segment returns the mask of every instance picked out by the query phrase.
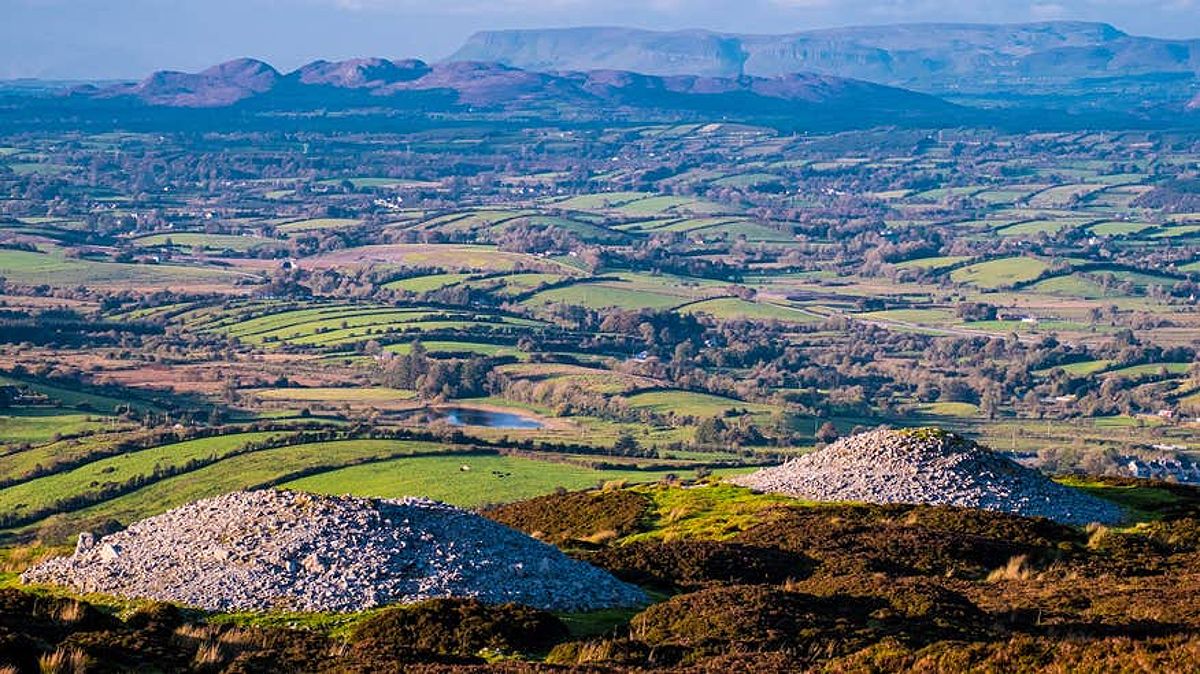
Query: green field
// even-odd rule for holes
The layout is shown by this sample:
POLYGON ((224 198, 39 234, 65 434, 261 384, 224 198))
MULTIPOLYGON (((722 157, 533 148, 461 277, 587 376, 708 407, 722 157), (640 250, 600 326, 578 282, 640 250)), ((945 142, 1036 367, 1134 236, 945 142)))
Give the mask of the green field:
POLYGON ((281 447, 243 454, 221 460, 214 464, 154 482, 130 493, 56 517, 60 521, 82 527, 89 523, 111 518, 126 523, 154 515, 192 501, 271 482, 303 470, 334 469, 363 462, 392 458, 416 452, 451 451, 448 447, 436 443, 384 440, 346 440, 281 447))
POLYGON ((591 210, 604 210, 621 206, 625 204, 652 196, 650 192, 640 192, 626 191, 624 192, 611 192, 576 196, 553 202, 556 207, 566 209, 591 210))
POLYGON ((1107 221, 1090 226, 1088 230, 1098 236, 1126 236, 1139 233, 1156 226, 1152 223, 1121 221, 1107 221))
POLYGON ((1048 278, 1031 285, 1028 289, 1033 292, 1087 299, 1098 299, 1121 294, 1114 289, 1107 290, 1099 283, 1092 279, 1076 273, 1048 278))
POLYGON ((532 307, 562 303, 597 309, 612 307, 624 309, 671 309, 688 301, 686 298, 638 287, 630 283, 619 281, 607 281, 596 283, 581 283, 552 289, 535 294, 523 303, 532 307))
POLYGON ((998 259, 980 263, 957 269, 951 272, 951 278, 954 282, 971 284, 984 288, 997 288, 1033 280, 1051 268, 1048 264, 1036 258, 1022 256, 998 259))
POLYGON ((710 315, 720 320, 762 320, 800 323, 817 322, 822 319, 795 308, 764 302, 754 302, 736 298, 719 298, 686 305, 679 310, 685 313, 701 313, 710 315))
POLYGON ((262 400, 297 402, 340 402, 379 403, 412 400, 416 393, 407 390, 377 387, 342 387, 336 388, 327 387, 323 388, 301 388, 251 389, 246 392, 262 400))
POLYGON ((957 318, 951 310, 938 308, 928 309, 896 309, 855 314, 856 318, 917 325, 942 327, 951 325, 957 322, 957 318))
POLYGON ((486 333, 518 327, 529 328, 537 327, 540 323, 528 319, 482 314, 477 312, 423 307, 391 308, 379 305, 330 305, 305 309, 282 307, 277 312, 268 304, 208 314, 182 314, 181 319, 201 331, 222 333, 238 339, 245 343, 265 346, 280 344, 326 348, 383 338, 410 342, 424 332, 440 332, 453 331, 486 333))
POLYGON ((933 417, 948 417, 971 418, 979 415, 979 407, 971 403, 961 402, 934 402, 914 406, 914 411, 921 415, 933 417))
POLYGON ((109 422, 91 415, 67 412, 48 409, 44 410, 25 410, 15 413, 0 414, 0 446, 47 442, 59 435, 74 434, 94 431, 102 428, 109 422))
MULTIPOLYGON (((436 356, 448 354, 457 354, 466 353, 492 357, 509 355, 519 357, 523 354, 516 347, 495 343, 486 343, 465 341, 424 340, 420 341, 428 354, 436 356)), ((384 349, 388 352, 398 354, 406 354, 411 352, 412 347, 411 343, 390 344, 384 349)))
MULTIPOLYGON (((1112 360, 1091 360, 1072 363, 1058 367, 1071 375, 1079 377, 1086 376, 1100 372, 1106 369, 1112 364, 1112 360)), ((1035 374, 1044 376, 1056 368, 1050 368, 1036 371, 1035 374)))
POLYGON ((747 410, 753 413, 768 413, 774 410, 770 405, 751 403, 705 393, 677 390, 657 390, 638 393, 627 397, 629 407, 637 409, 647 409, 659 414, 688 415, 698 417, 722 416, 733 410, 747 410))
POLYGON ((1003 236, 1016 236, 1027 237, 1039 234, 1051 235, 1086 224, 1090 220, 1084 219, 1040 219, 1014 224, 1000 229, 996 232, 1003 236))
MULTIPOLYGON (((574 490, 596 486, 608 481, 655 482, 673 471, 601 470, 565 463, 539 461, 526 458, 484 455, 453 455, 441 457, 413 457, 342 469, 300 479, 282 486, 321 493, 394 498, 406 496, 424 496, 463 507, 477 507, 485 504, 514 501, 552 492, 559 487, 574 490)), ((674 474, 686 475, 686 469, 679 469, 674 474)))
POLYGON ((278 245, 283 243, 274 239, 252 236, 217 234, 209 234, 198 232, 178 232, 151 235, 137 238, 132 241, 135 245, 146 247, 155 247, 171 245, 175 247, 185 247, 215 251, 230 250, 240 252, 245 252, 264 245, 278 245))
POLYGON ((383 286, 388 289, 407 291, 415 293, 423 293, 454 285, 469 278, 471 274, 461 273, 439 274, 402 279, 388 283, 383 286))
POLYGON ((261 432, 212 437, 159 446, 92 462, 73 470, 31 480, 0 490, 0 513, 19 514, 53 506, 63 499, 94 493, 115 484, 121 484, 140 476, 148 476, 156 471, 182 467, 195 460, 219 459, 250 444, 285 435, 272 432, 261 432))
POLYGON ((210 283, 231 284, 243 275, 216 269, 160 264, 129 264, 70 259, 57 252, 41 253, 20 250, 0 249, 0 274, 10 282, 36 285, 45 283, 56 286, 99 285, 107 286, 126 285, 183 288, 196 283, 210 283))
POLYGON ((1164 372, 1169 375, 1178 375, 1187 373, 1191 365, 1187 363, 1150 363, 1126 367, 1107 371, 1102 374, 1107 377, 1130 378, 1141 378, 1158 376, 1164 372))
POLYGON ((969 257, 961 256, 938 256, 933 257, 908 260, 898 263, 895 266, 902 269, 909 269, 920 268, 932 270, 937 270, 958 265, 969 260, 969 257))
POLYGON ((356 226, 361 222, 357 219, 341 218, 317 218, 288 222, 277 226, 276 231, 288 234, 301 233, 313 231, 341 229, 356 226))

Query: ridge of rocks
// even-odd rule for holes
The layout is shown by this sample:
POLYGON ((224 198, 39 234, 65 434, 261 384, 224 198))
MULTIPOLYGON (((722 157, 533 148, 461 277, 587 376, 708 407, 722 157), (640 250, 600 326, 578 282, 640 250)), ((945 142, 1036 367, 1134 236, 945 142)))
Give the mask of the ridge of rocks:
POLYGON ((282 490, 259 490, 232 493, 191 503, 135 524, 99 539, 82 534, 74 555, 47 560, 22 574, 22 582, 61 585, 75 590, 170 601, 215 611, 278 610, 346 612, 440 597, 473 597, 488 603, 514 602, 546 610, 576 611, 640 605, 647 599, 642 591, 589 564, 569 558, 554 547, 475 514, 427 499, 386 500, 325 496, 282 490))

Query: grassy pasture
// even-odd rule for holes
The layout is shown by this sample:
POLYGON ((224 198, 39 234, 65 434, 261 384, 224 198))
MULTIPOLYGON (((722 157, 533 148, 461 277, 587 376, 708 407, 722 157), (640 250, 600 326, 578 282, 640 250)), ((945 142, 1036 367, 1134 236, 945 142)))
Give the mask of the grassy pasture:
MULTIPOLYGON (((524 354, 515 347, 502 344, 465 341, 427 340, 422 340, 421 344, 430 355, 437 356, 465 353, 491 357, 506 356, 513 356, 520 357, 524 354)), ((383 350, 397 354, 406 354, 412 351, 412 343, 399 343, 386 346, 383 350)))
POLYGON ((433 244, 382 244, 351 248, 308 259, 308 264, 317 267, 342 267, 355 265, 436 267, 450 271, 497 271, 506 272, 520 269, 559 272, 573 274, 577 271, 567 265, 533 255, 515 252, 501 251, 493 246, 483 245, 433 244))
POLYGON ((63 499, 94 493, 112 484, 120 484, 138 476, 150 476, 155 470, 181 467, 191 461, 212 458, 220 458, 243 448, 248 444, 286 435, 273 432, 260 432, 211 437, 155 447, 95 461, 72 470, 26 481, 0 490, 0 513, 17 514, 51 507, 63 499))
POLYGON ((1102 360, 1091 360, 1072 363, 1055 368, 1049 368, 1036 371, 1033 373, 1042 376, 1048 374, 1054 369, 1061 369, 1071 375, 1078 377, 1082 377, 1101 372, 1106 369, 1112 364, 1111 360, 1102 360))
POLYGON ((1029 198, 1030 205, 1037 207, 1052 207, 1068 205, 1093 193, 1105 189, 1107 185, 1082 183, 1056 186, 1045 190, 1034 195, 1029 198))
POLYGON ((583 466, 518 457, 456 454, 456 455, 403 458, 367 465, 344 468, 299 479, 283 486, 321 493, 394 498, 406 496, 424 496, 463 507, 476 507, 491 503, 514 501, 549 493, 560 487, 573 490, 596 486, 608 481, 624 481, 632 483, 652 483, 672 472, 679 474, 682 470, 599 470, 583 466))
POLYGON ((1030 195, 1046 189, 1049 185, 1016 185, 1007 187, 984 190, 971 196, 991 206, 1010 205, 1028 198, 1030 195))
POLYGON ((951 272, 951 280, 960 283, 967 283, 984 288, 995 288, 1033 280, 1050 268, 1049 264, 1036 258, 1020 256, 987 261, 957 269, 951 272))
MULTIPOLYGON (((612 395, 653 385, 652 380, 627 374, 596 368, 564 363, 522 363, 505 365, 497 368, 510 379, 530 381, 534 383, 547 382, 559 385, 574 386, 591 392, 612 395)), ((496 404, 509 404, 506 400, 496 404)))
POLYGON ((1200 224, 1185 224, 1168 227, 1163 229, 1150 235, 1151 239, 1169 239, 1191 237, 1200 234, 1200 224))
POLYGON ((1089 219, 1069 218, 1062 219, 1039 219, 1015 224, 998 229, 997 233, 1003 236, 1021 236, 1026 237, 1041 234, 1053 235, 1066 230, 1073 229, 1089 222, 1089 219))
POLYGON ((895 267, 903 269, 928 269, 934 271, 961 264, 969 260, 971 257, 961 256, 935 256, 937 257, 922 258, 904 261, 896 264, 895 267))
POLYGON ((629 203, 651 197, 653 193, 632 191, 612 192, 581 195, 551 202, 556 207, 566 209, 589 210, 606 210, 619 207, 629 203))
POLYGON ((1151 363, 1132 366, 1107 371, 1102 374, 1107 377, 1135 379, 1155 377, 1165 372, 1168 375, 1177 375, 1186 374, 1190 367, 1189 363, 1177 363, 1151 363))
MULTIPOLYGON (((1092 331, 1093 327, 1084 323, 1058 319, 1039 319, 1032 322, 1028 322, 1021 320, 1007 320, 979 321, 970 323, 966 326, 977 331, 994 333, 1000 335, 1014 333, 1049 333, 1053 332, 1072 333, 1083 333, 1092 331)), ((1106 332, 1112 329, 1107 327, 1099 328, 1095 330, 1106 332)))
POLYGON ((323 230, 332 230, 352 227, 360 224, 361 220, 346 218, 315 218, 284 223, 276 226, 276 231, 287 234, 292 234, 323 230))
POLYGON ((176 232, 150 235, 133 239, 133 244, 144 247, 163 247, 169 243, 174 247, 184 247, 214 251, 232 250, 239 252, 245 252, 261 246, 270 245, 283 245, 279 240, 262 237, 220 234, 208 234, 200 232, 176 232))
POLYGON ((112 413, 125 406, 143 410, 158 409, 142 400, 111 396, 76 389, 36 380, 17 379, 0 375, 0 385, 8 385, 28 388, 47 397, 53 402, 68 408, 73 408, 83 411, 92 411, 100 413, 112 413))
POLYGON ((517 273, 473 281, 466 281, 464 285, 485 289, 490 292, 508 295, 520 294, 548 284, 558 283, 571 277, 562 274, 540 273, 517 273))
POLYGON ((1111 277, 1118 284, 1129 283, 1139 290, 1144 290, 1149 287, 1157 285, 1169 288, 1178 281, 1171 277, 1150 272, 1141 272, 1119 269, 1120 270, 1091 272, 1093 275, 1100 278, 1111 277))
POLYGON ((538 322, 520 318, 482 314, 475 312, 423 307, 393 308, 376 305, 337 305, 303 309, 282 308, 281 312, 270 312, 270 304, 258 308, 271 313, 242 319, 235 313, 231 316, 217 313, 204 322, 193 316, 183 320, 192 323, 195 329, 226 334, 249 344, 287 343, 297 345, 328 346, 359 341, 363 338, 405 332, 420 332, 456 329, 482 331, 520 327, 530 328, 540 326, 538 322))
POLYGON ((952 310, 940 308, 931 308, 927 309, 894 309, 856 314, 855 318, 888 322, 893 322, 936 327, 946 327, 954 324, 959 321, 952 310))
POLYGON ((380 323, 348 328, 331 329, 310 334, 290 337, 284 340, 293 345, 323 347, 334 347, 359 342, 365 339, 385 337, 410 341, 425 333, 456 331, 478 333, 522 327, 529 327, 534 324, 524 319, 503 318, 499 321, 475 320, 481 317, 475 314, 465 314, 458 318, 421 320, 380 323))
POLYGON ((778 230, 766 225, 747 220, 730 222, 709 227, 694 229, 692 233, 706 240, 717 238, 732 240, 744 239, 753 242, 776 243, 792 243, 795 239, 790 233, 778 230))
POLYGON ((0 416, 0 448, 10 445, 48 442, 61 434, 73 434, 96 431, 104 428, 108 422, 104 419, 85 414, 42 409, 34 410, 10 410, 0 416))
POLYGON ((390 282, 383 286, 388 289, 408 291, 415 293, 423 293, 455 285, 472 275, 465 273, 452 273, 448 274, 437 274, 403 279, 390 282))
POLYGON ((712 181, 714 185, 722 187, 748 188, 780 181, 782 176, 770 173, 752 172, 728 176, 712 181))
POLYGON ((1096 281, 1081 274, 1076 273, 1052 277, 1038 282, 1027 289, 1032 292, 1051 295, 1089 299, 1098 299, 1119 294, 1112 290, 1107 291, 1096 281))
POLYGON ((524 301, 527 306, 534 307, 563 303, 597 309, 616 307, 623 309, 671 309, 687 302, 688 298, 662 292, 657 292, 623 280, 598 282, 583 282, 539 292, 524 301))
POLYGON ((699 417, 723 416, 733 410, 747 410, 753 413, 769 413, 775 410, 774 406, 752 403, 705 393, 677 390, 654 390, 634 394, 627 397, 630 407, 637 409, 646 409, 661 414, 689 415, 699 417))
POLYGON ((261 400, 274 401, 336 403, 343 402, 366 403, 392 403, 414 399, 416 394, 412 391, 380 387, 318 387, 314 388, 292 388, 252 389, 245 392, 261 400))
POLYGON ((972 196, 985 190, 985 186, 976 185, 974 186, 949 187, 930 189, 910 196, 909 200, 915 201, 938 202, 951 198, 972 196))
POLYGON ((0 274, 10 282, 35 285, 47 283, 58 287, 83 285, 88 286, 123 286, 185 288, 197 283, 231 285, 242 275, 222 270, 174 265, 147 265, 103 262, 69 259, 58 252, 40 253, 20 250, 0 249, 0 274))
POLYGON ((771 320, 798 323, 816 322, 822 320, 798 309, 766 302, 754 302, 736 298, 719 298, 697 302, 682 307, 678 310, 687 313, 704 313, 720 320, 771 320))
POLYGON ((154 515, 195 500, 274 482, 303 470, 327 468, 331 469, 418 452, 452 451, 449 447, 437 443, 362 439, 294 445, 248 453, 226 458, 208 466, 154 482, 133 492, 55 518, 61 522, 84 528, 88 522, 96 522, 111 518, 126 523, 154 515))
POLYGON ((961 402, 935 402, 921 404, 913 406, 913 411, 923 416, 934 417, 971 418, 979 416, 979 407, 971 403, 961 402))
POLYGON ((339 329, 417 322, 439 314, 435 312, 410 309, 358 309, 349 308, 340 312, 317 315, 306 315, 304 310, 248 320, 225 329, 227 334, 252 343, 260 343, 269 338, 290 339, 310 336, 339 329))
POLYGON ((1109 236, 1116 237, 1133 235, 1155 227, 1154 223, 1122 221, 1104 221, 1088 227, 1088 231, 1098 236, 1109 236))
POLYGON ((652 216, 670 213, 695 214, 713 214, 727 212, 727 208, 715 203, 696 198, 660 195, 647 197, 626 203, 613 210, 631 216, 652 216))
POLYGON ((115 444, 131 436, 127 432, 130 426, 121 423, 113 432, 97 433, 83 437, 66 439, 38 444, 29 448, 0 455, 0 479, 11 480, 24 477, 40 469, 80 461, 109 452, 115 444))
POLYGON ((628 240, 628 235, 620 231, 570 217, 539 214, 519 217, 493 228, 494 233, 510 227, 525 226, 537 228, 553 228, 560 229, 570 232, 583 241, 609 243, 616 243, 628 240))

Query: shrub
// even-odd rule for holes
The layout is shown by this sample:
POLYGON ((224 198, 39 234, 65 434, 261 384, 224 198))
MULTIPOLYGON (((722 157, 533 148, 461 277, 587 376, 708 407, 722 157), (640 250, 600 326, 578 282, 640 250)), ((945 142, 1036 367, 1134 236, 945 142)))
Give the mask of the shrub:
POLYGON ((1070 547, 1069 539, 1058 539, 1057 525, 996 514, 978 515, 957 509, 902 506, 832 506, 791 509, 773 520, 740 533, 733 540, 750 545, 767 546, 810 556, 822 563, 816 573, 824 575, 878 573, 982 578, 1015 556, 1027 555, 1032 562, 1061 555, 1061 546, 1070 547))
POLYGON ((512 653, 544 652, 567 636, 566 626, 553 614, 517 604, 487 605, 474 599, 454 598, 430 600, 410 606, 387 609, 361 623, 354 631, 352 641, 356 643, 370 642, 373 648, 394 648, 439 654, 472 656, 484 650, 512 653))
POLYGON ((808 576, 813 566, 812 561, 800 554, 744 544, 697 540, 679 540, 670 542, 644 541, 608 548, 584 557, 589 561, 630 582, 666 589, 695 589, 711 583, 775 584, 808 576))
POLYGON ((637 532, 649 506, 649 500, 643 495, 626 490, 606 491, 571 492, 549 495, 487 509, 482 514, 486 517, 557 545, 585 543, 589 540, 600 541, 613 540, 612 532, 621 537, 637 532))
MULTIPOLYGON (((633 618, 630 624, 631 637, 655 647, 672 646, 688 649, 692 657, 723 653, 769 651, 801 648, 807 650, 817 641, 841 653, 863 645, 851 631, 838 628, 839 621, 851 614, 865 614, 870 608, 859 600, 828 599, 768 586, 736 585, 712 588, 678 596, 648 608, 633 618)), ((887 605, 877 601, 873 606, 887 605)))

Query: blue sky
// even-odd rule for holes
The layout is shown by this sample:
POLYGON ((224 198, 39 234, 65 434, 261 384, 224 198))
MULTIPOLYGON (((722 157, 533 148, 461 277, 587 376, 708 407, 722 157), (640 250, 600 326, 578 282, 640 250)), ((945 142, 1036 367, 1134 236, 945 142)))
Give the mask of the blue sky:
POLYGON ((661 29, 704 28, 722 31, 776 33, 831 26, 934 21, 1014 22, 1055 19, 1105 20, 1130 33, 1171 37, 1200 37, 1200 0, 851 0, 0 0, 0 79, 20 77, 79 78, 133 78, 161 68, 192 70, 242 55, 264 59, 285 70, 317 58, 344 58, 356 56, 418 57, 433 61, 449 54, 471 33, 483 29, 583 25, 622 25, 661 29))

